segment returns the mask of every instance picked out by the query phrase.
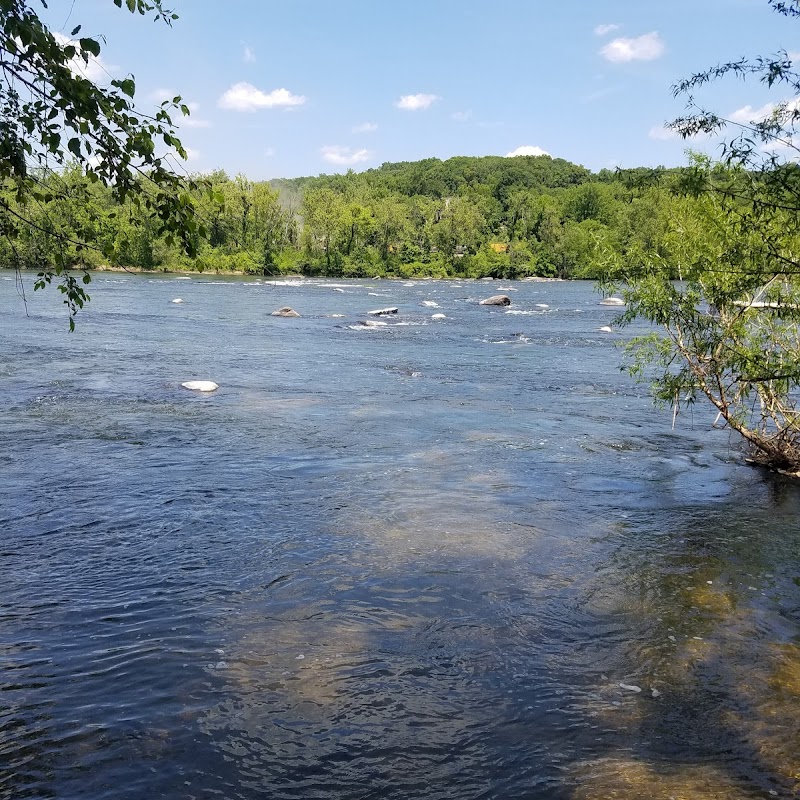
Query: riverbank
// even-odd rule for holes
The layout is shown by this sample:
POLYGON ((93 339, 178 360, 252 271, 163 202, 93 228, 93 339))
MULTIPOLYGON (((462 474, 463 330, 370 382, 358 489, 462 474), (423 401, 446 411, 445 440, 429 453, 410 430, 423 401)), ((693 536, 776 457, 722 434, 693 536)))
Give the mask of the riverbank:
MULTIPOLYGON (((404 280, 412 279, 421 280, 515 280, 511 278, 492 276, 482 276, 478 277, 453 275, 440 276, 428 275, 373 275, 345 276, 315 272, 313 275, 295 272, 259 274, 244 270, 193 269, 181 269, 166 267, 155 269, 145 269, 137 267, 126 267, 111 265, 99 265, 86 268, 88 272, 122 272, 132 274, 159 275, 170 274, 185 276, 212 275, 217 276, 231 276, 298 280, 306 278, 325 279, 333 279, 343 277, 369 279, 404 280)), ((545 283, 562 282, 573 280, 565 278, 537 276, 526 276, 516 279, 525 282, 540 282, 545 283)), ((83 268, 77 266, 72 269, 78 270, 83 268)))

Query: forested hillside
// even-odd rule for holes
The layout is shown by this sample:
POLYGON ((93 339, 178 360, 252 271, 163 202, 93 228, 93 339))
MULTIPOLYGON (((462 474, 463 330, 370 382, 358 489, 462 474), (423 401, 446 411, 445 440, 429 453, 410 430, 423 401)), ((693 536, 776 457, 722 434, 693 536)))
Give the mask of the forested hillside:
MULTIPOLYGON (((255 274, 294 274, 362 277, 460 276, 596 278, 609 249, 627 259, 644 250, 668 252, 668 222, 678 205, 688 202, 670 190, 680 177, 681 170, 646 169, 593 173, 579 165, 546 156, 509 158, 489 156, 393 163, 360 173, 256 182, 218 172, 204 176, 214 190, 198 197, 208 237, 197 239, 198 259, 188 260, 179 248, 158 234, 156 224, 133 204, 117 206, 106 187, 89 181, 77 167, 41 178, 42 192, 18 211, 30 222, 15 242, 0 242, 1 265, 37 270, 52 266, 107 265, 113 251, 113 265, 150 270, 238 271, 255 274)), ((5 199, 12 207, 17 199, 7 190, 5 199)))

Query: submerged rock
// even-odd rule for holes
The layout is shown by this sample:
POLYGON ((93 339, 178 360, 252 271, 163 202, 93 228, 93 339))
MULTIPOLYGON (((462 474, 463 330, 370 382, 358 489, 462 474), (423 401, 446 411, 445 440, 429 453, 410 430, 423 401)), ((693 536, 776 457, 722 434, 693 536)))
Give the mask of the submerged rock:
POLYGON ((271 313, 271 316, 286 317, 300 317, 300 314, 290 307, 283 307, 271 313))
POLYGON ((495 295, 480 301, 479 305, 507 306, 511 305, 511 299, 506 295, 495 295))
POLYGON ((612 296, 603 299, 600 301, 600 305, 609 306, 622 306, 626 305, 625 301, 621 298, 612 296))
POLYGON ((198 380, 188 381, 181 384, 182 387, 189 390, 201 392, 213 392, 219 388, 218 384, 212 381, 198 380))
POLYGON ((441 320, 446 319, 446 315, 442 313, 436 313, 431 316, 432 321, 433 320, 441 320))
POLYGON ((399 309, 396 307, 388 307, 388 308, 372 310, 367 312, 369 316, 379 316, 397 314, 399 309))
POLYGON ((380 327, 387 326, 386 322, 374 320, 364 320, 358 322, 358 325, 365 327, 380 327))
POLYGON ((600 332, 611 333, 613 332, 613 329, 609 326, 603 326, 598 329, 600 332))
POLYGON ((181 298, 176 298, 171 301, 174 304, 181 304, 185 301, 181 298))

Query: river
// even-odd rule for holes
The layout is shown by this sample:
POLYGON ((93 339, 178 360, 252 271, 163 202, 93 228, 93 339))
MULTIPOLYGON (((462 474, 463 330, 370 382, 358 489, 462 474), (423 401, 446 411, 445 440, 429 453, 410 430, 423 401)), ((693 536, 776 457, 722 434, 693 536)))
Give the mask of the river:
POLYGON ((800 488, 788 480, 747 467, 730 432, 713 429, 714 413, 702 405, 672 421, 619 367, 624 333, 600 331, 614 316, 587 282, 279 281, 96 273, 73 335, 56 291, 19 294, 13 273, 0 273, 2 416, 0 420, 0 799, 23 798, 377 798, 683 799, 792 797, 800 784, 800 488), (368 309, 399 307, 384 327, 359 326, 368 309), (502 290, 513 299, 509 309, 479 306, 477 300, 502 290), (219 390, 203 396, 180 387, 194 379, 217 381, 219 390), (297 309, 300 319, 270 317, 283 304, 297 309))

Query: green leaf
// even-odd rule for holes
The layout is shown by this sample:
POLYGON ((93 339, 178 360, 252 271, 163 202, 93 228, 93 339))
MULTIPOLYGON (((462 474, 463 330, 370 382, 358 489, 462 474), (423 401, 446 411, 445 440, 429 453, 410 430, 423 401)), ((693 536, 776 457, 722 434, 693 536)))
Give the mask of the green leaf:
POLYGON ((127 79, 120 81, 118 85, 121 91, 129 97, 133 97, 135 93, 135 81, 131 78, 127 78, 127 79))
POLYGON ((81 38, 79 41, 80 46, 83 51, 90 53, 97 58, 100 54, 101 49, 99 44, 96 40, 89 38, 81 38))

